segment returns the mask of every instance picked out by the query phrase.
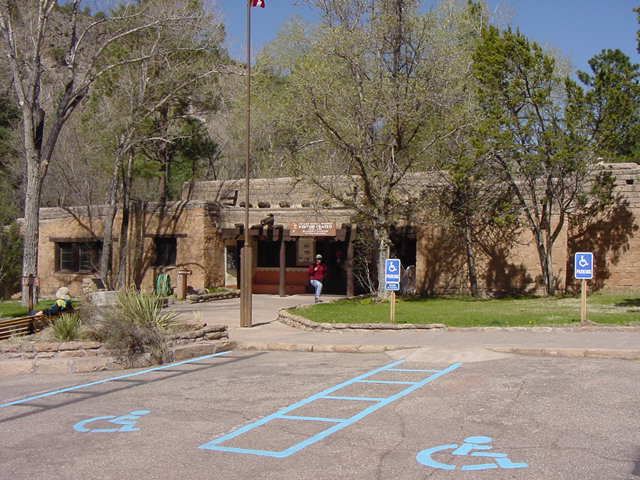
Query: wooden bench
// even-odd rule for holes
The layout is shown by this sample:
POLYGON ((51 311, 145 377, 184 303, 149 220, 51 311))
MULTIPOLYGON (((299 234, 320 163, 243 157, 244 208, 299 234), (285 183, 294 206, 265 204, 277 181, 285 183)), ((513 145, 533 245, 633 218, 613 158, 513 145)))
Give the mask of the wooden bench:
POLYGON ((49 325, 51 321, 51 317, 33 315, 35 316, 30 316, 4 320, 0 320, 0 340, 8 339, 13 336, 19 336, 33 334, 49 325))

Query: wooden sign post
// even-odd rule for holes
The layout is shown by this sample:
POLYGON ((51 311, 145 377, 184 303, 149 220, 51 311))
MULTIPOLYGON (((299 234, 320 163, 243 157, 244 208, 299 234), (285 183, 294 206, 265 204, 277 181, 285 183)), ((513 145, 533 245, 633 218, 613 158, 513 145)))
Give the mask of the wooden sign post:
POLYGON ((396 300, 396 296, 395 291, 391 291, 390 296, 390 321, 391 323, 395 323, 395 314, 396 300))

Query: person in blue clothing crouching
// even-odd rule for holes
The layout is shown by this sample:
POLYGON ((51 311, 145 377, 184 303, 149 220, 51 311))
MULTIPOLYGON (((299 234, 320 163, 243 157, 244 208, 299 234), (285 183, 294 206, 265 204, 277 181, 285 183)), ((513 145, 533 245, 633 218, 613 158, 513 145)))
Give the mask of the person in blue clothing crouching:
POLYGON ((48 315, 46 316, 57 315, 66 312, 72 311, 73 307, 70 295, 69 294, 69 289, 66 287, 60 287, 56 293, 56 299, 55 303, 48 308, 41 311, 37 311, 35 315, 48 315))

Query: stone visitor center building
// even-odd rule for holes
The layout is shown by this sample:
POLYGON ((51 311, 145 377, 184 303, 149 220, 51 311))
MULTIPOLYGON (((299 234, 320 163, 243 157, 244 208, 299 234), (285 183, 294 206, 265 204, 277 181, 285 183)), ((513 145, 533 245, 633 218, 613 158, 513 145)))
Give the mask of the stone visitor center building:
MULTIPOLYGON (((357 265, 358 241, 367 236, 354 221, 354 212, 330 201, 314 186, 288 178, 252 180, 250 188, 250 237, 253 248, 253 293, 291 294, 308 292, 307 267, 318 252, 324 256, 328 269, 324 292, 351 295, 359 293, 357 265)), ((185 186, 181 201, 162 206, 153 204, 137 205, 137 212, 132 212, 127 242, 127 263, 137 265, 129 280, 150 292, 159 273, 167 273, 176 286, 178 271, 189 271, 188 284, 193 289, 239 286, 239 258, 244 236, 244 180, 196 182, 185 186)), ((633 164, 604 164, 615 177, 618 205, 606 216, 591 219, 586 225, 569 221, 554 246, 553 261, 560 290, 573 286, 573 252, 593 251, 596 259, 595 278, 591 287, 613 289, 636 287, 640 278, 640 241, 637 235, 640 206, 640 166, 633 164)), ((102 242, 105 206, 40 209, 39 272, 40 293, 51 294, 61 285, 68 286, 73 295, 79 295, 87 279, 95 278, 102 242)), ((413 266, 416 293, 423 294, 469 291, 464 246, 457 235, 443 227, 426 224, 397 225, 392 239, 396 248, 393 255, 401 259, 404 268, 413 266)), ((512 241, 477 246, 480 288, 489 293, 517 293, 534 292, 540 288, 540 270, 537 252, 530 231, 523 227, 512 241)), ((121 217, 118 213, 114 225, 113 269, 117 270, 121 217)), ((417 188, 434 179, 425 174, 415 174, 407 180, 417 188)))

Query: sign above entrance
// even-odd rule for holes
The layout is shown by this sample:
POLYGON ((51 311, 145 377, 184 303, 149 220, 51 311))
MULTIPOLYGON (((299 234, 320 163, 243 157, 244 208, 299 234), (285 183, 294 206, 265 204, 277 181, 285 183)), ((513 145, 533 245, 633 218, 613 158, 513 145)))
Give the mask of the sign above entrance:
POLYGON ((318 223, 308 222, 292 222, 290 225, 290 236, 309 237, 321 237, 323 236, 332 237, 336 236, 336 226, 335 222, 318 223))

